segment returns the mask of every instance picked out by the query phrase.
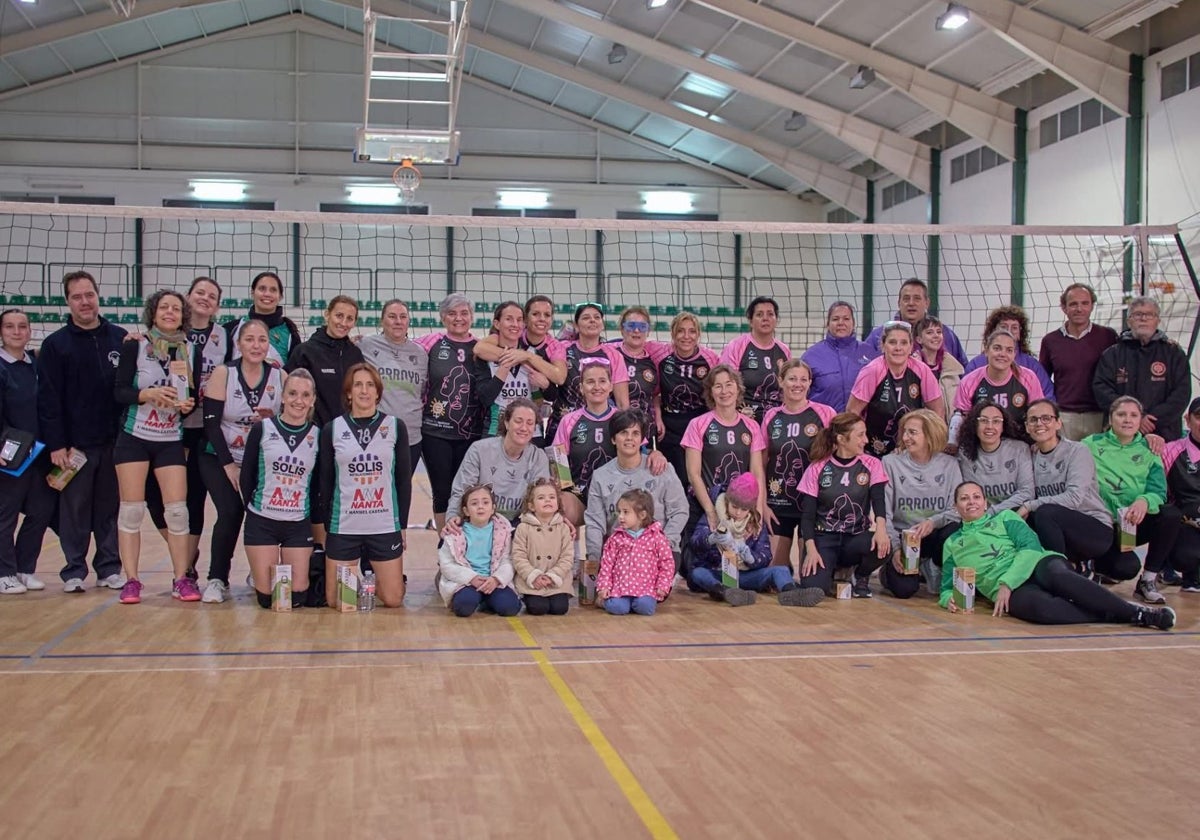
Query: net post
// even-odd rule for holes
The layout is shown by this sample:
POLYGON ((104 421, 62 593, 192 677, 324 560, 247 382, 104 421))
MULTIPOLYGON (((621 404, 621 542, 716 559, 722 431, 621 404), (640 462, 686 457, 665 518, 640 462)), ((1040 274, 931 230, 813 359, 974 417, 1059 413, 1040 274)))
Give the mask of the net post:
POLYGON ((291 247, 293 298, 293 306, 300 306, 301 290, 301 226, 300 222, 294 222, 291 227, 292 249, 291 247))
POLYGON ((143 276, 145 220, 139 217, 134 219, 134 264, 132 282, 132 289, 127 290, 127 294, 139 297, 144 297, 143 276))
MULTIPOLYGON (((1026 221, 1027 186, 1028 179, 1027 148, 1028 133, 1027 128, 1027 110, 1017 108, 1015 116, 1015 150, 1012 173, 1012 225, 1024 225, 1026 221)), ((1025 240, 1023 235, 1013 235, 1011 242, 1011 276, 1010 301, 1013 305, 1024 306, 1025 278, 1025 240)))
MULTIPOLYGON (((1130 115, 1126 121, 1125 143, 1124 224, 1129 225, 1139 224, 1142 220, 1142 171, 1144 163, 1143 130, 1144 119, 1143 76, 1144 58, 1134 53, 1130 58, 1130 71, 1128 95, 1130 115)), ((1123 258, 1123 289, 1126 300, 1132 295, 1134 283, 1134 269, 1132 249, 1127 249, 1123 258)))
MULTIPOLYGON (((931 310, 937 313, 938 307, 940 272, 940 235, 934 234, 927 237, 927 278, 931 310)), ((927 205, 927 220, 929 224, 940 224, 941 160, 941 150, 934 147, 931 151, 930 168, 930 188, 927 205)))
MULTIPOLYGON (((1175 242, 1180 254, 1181 259, 1198 301, 1200 301, 1200 282, 1181 235, 1177 231, 1174 236, 1175 242)), ((1200 307, 1198 307, 1189 342, 1187 354, 1192 359, 1195 355, 1200 334, 1200 307)))
MULTIPOLYGON (((741 233, 734 233, 734 247, 733 266, 734 270, 733 285, 733 293, 734 297, 733 308, 739 311, 742 307, 742 285, 743 281, 742 258, 743 241, 741 233)), ((805 293, 807 298, 807 282, 805 285, 805 293)))
POLYGON ((452 226, 446 226, 445 231, 446 253, 446 295, 454 293, 455 250, 454 229, 452 226))
POLYGON ((604 259, 603 252, 604 236, 602 230, 596 229, 593 236, 595 252, 594 259, 594 270, 595 300, 599 302, 604 302, 602 297, 604 282, 604 259))
MULTIPOLYGON (((874 268, 874 236, 870 234, 863 234, 862 239, 862 266, 863 294, 862 313, 864 334, 868 334, 874 327, 873 320, 874 268)), ((868 179, 866 183, 866 211, 864 222, 872 225, 875 220, 875 188, 873 180, 868 179)))

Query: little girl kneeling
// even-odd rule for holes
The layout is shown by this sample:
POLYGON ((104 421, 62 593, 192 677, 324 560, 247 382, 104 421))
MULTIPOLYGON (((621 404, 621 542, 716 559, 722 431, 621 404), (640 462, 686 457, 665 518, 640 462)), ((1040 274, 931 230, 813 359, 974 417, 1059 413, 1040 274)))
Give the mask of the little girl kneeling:
POLYGON ((504 517, 496 514, 492 491, 488 485, 474 485, 463 491, 460 514, 462 521, 461 533, 444 535, 443 544, 438 554, 440 574, 437 587, 445 602, 457 617, 468 617, 480 609, 502 616, 515 616, 520 610, 520 601, 511 586, 514 572, 510 556, 512 526, 504 517))
POLYGON ((653 520, 654 504, 652 496, 644 490, 636 489, 621 494, 617 503, 617 527, 604 545, 596 585, 597 600, 609 614, 624 615, 633 612, 642 615, 653 615, 657 604, 669 595, 675 575, 675 566, 670 544, 659 522, 653 520))
POLYGON ((512 546, 512 564, 515 571, 515 588, 523 597, 528 615, 563 615, 567 613, 572 589, 572 571, 574 559, 574 541, 560 512, 558 485, 554 479, 543 477, 531 484, 526 496, 521 519, 516 528, 512 546))

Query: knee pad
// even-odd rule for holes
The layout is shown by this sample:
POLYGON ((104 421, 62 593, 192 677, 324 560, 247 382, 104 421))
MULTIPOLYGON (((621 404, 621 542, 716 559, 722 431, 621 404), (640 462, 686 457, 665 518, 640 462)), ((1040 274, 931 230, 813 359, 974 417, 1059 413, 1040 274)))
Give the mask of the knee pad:
POLYGON ((163 515, 168 533, 176 536, 189 534, 189 517, 186 502, 182 501, 165 502, 163 515))
POLYGON ((147 507, 145 501, 135 502, 125 502, 120 502, 117 520, 118 530, 124 533, 139 533, 147 507))

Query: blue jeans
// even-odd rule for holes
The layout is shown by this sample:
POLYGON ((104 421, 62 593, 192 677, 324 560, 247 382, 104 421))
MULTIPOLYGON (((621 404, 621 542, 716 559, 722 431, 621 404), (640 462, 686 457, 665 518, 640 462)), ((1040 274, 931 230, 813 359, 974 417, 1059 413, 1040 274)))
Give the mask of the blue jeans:
POLYGON ((614 615, 626 615, 632 612, 641 615, 653 615, 656 609, 657 601, 653 596, 644 596, 636 597, 624 596, 622 597, 610 597, 604 601, 603 607, 607 613, 614 615))
MULTIPOLYGON (((757 569, 740 571, 738 588, 760 592, 772 589, 779 591, 793 582, 790 570, 784 566, 767 566, 757 569)), ((718 571, 705 567, 699 566, 692 569, 690 582, 693 587, 708 592, 716 591, 721 585, 720 575, 718 571)))
POLYGON ((464 586, 453 594, 450 606, 455 615, 459 617, 468 617, 482 607, 500 616, 515 616, 520 612, 521 602, 514 590, 509 587, 499 587, 485 596, 471 586, 464 586))

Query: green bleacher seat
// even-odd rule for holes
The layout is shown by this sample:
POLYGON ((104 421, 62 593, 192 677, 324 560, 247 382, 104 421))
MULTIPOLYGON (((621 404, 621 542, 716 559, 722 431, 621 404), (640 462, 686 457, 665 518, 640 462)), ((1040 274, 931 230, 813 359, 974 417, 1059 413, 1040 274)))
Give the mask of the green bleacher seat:
POLYGON ((138 313, 128 312, 121 315, 120 323, 125 324, 136 324, 140 322, 140 317, 138 313))
POLYGON ((31 295, 27 303, 32 306, 47 306, 47 298, 42 295, 31 295))
POLYGON ((27 299, 25 295, 18 294, 8 297, 8 304, 14 306, 23 306, 27 304, 27 299))
POLYGON ((618 323, 615 319, 610 319, 605 321, 605 329, 609 331, 618 331, 619 329, 618 323))
POLYGON ((487 313, 493 311, 493 307, 489 304, 485 302, 476 302, 474 305, 474 311, 477 313, 487 313))
POLYGON ((426 316, 418 319, 417 327, 424 329, 437 329, 440 325, 440 321, 435 318, 426 316))
POLYGON ((248 309, 254 306, 254 302, 252 298, 244 298, 239 300, 239 307, 244 309, 248 309))
POLYGON ((741 317, 742 313, 730 307, 723 307, 718 307, 716 313, 718 317, 734 318, 741 317))
POLYGON ((655 321, 653 325, 653 331, 659 333, 665 333, 670 331, 670 322, 666 321, 655 321))
POLYGON ((657 317, 668 316, 671 314, 667 306, 653 305, 648 307, 650 314, 657 317))
POLYGON ((701 306, 697 312, 699 316, 708 318, 717 317, 718 315, 716 308, 708 306, 701 306))
POLYGON ((378 300, 368 300, 363 305, 363 309, 370 311, 381 311, 383 307, 383 302, 378 300))
POLYGON ((308 320, 308 326, 313 327, 319 327, 324 324, 324 320, 323 316, 319 315, 311 315, 308 320))
POLYGON ((734 334, 743 332, 743 325, 736 322, 727 322, 723 325, 722 329, 724 333, 729 333, 734 334))
POLYGON ((7 295, 0 294, 0 306, 5 306, 9 303, 7 295))
POLYGON ((558 313, 563 314, 570 314, 574 312, 574 307, 572 304, 562 303, 558 303, 555 308, 558 313))
POLYGON ((371 328, 379 328, 381 319, 377 316, 368 316, 361 319, 360 324, 361 326, 371 328))
POLYGON ((418 311, 427 312, 438 312, 438 303, 434 301, 430 300, 428 301, 422 301, 418 303, 417 308, 418 311))
POLYGON ((723 324, 719 322, 708 322, 704 324, 703 328, 706 333, 720 333, 723 329, 723 324))
POLYGON ((324 311, 327 305, 326 299, 315 299, 310 301, 309 310, 324 311))
POLYGON ((145 302, 143 298, 139 296, 132 296, 124 299, 122 305, 126 307, 137 307, 139 308, 144 306, 145 302))
POLYGON ((223 298, 220 305, 222 309, 235 309, 239 308, 239 300, 235 298, 223 298))
POLYGON ((104 318, 110 322, 115 324, 120 322, 120 317, 118 313, 114 312, 107 312, 103 314, 104 318))
POLYGON ((106 297, 101 300, 101 305, 107 307, 119 307, 123 305, 123 298, 119 297, 106 297))
POLYGON ((42 313, 36 311, 27 313, 28 320, 31 324, 42 323, 42 313))
POLYGON ((57 307, 66 307, 66 302, 65 297, 59 296, 51 296, 49 299, 49 305, 57 307))
POLYGON ((488 330, 492 327, 492 320, 489 318, 477 318, 474 323, 473 329, 488 330))

